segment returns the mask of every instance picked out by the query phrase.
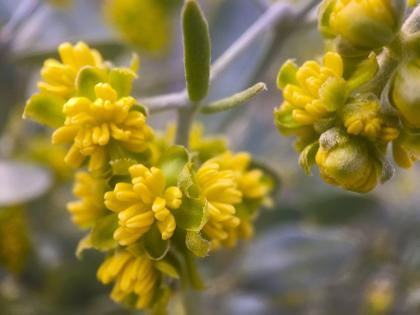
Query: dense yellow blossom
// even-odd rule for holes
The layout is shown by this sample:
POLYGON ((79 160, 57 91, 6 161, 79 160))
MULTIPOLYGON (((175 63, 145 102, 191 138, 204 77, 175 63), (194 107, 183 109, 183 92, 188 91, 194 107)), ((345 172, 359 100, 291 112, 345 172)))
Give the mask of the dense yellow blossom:
POLYGON ((175 218, 171 212, 179 208, 182 202, 182 191, 177 187, 173 186, 165 189, 165 177, 162 171, 155 167, 149 169, 143 165, 138 164, 130 167, 129 170, 132 179, 132 183, 119 183, 115 186, 114 191, 105 193, 105 204, 108 209, 118 213, 119 223, 119 228, 114 232, 114 237, 122 245, 129 245, 135 242, 145 233, 149 230, 152 224, 156 221, 157 226, 162 235, 163 240, 169 239, 172 236, 176 226, 175 218))
POLYGON ((151 261, 146 255, 140 256, 135 256, 127 251, 122 251, 106 259, 99 268, 97 274, 98 279, 104 284, 108 284, 114 281, 116 282, 112 291, 111 296, 116 302, 124 301, 130 294, 135 293, 138 297, 135 307, 139 309, 148 307, 153 298, 158 275, 151 261))
POLYGON ((99 218, 104 215, 107 211, 103 203, 103 198, 106 187, 104 180, 95 180, 89 173, 83 172, 77 172, 75 175, 75 181, 73 189, 74 194, 82 200, 70 202, 66 205, 68 210, 72 215, 72 221, 80 227, 86 227, 91 225, 99 218))
POLYGON ((319 65, 316 61, 311 61, 305 62, 296 74, 296 78, 299 85, 288 84, 284 89, 283 94, 285 100, 290 104, 296 107, 293 111, 292 116, 294 120, 304 125, 308 125, 312 124, 324 116, 328 113, 327 108, 320 100, 320 90, 325 82, 331 78, 341 79, 343 74, 343 63, 341 57, 335 53, 327 53, 324 59, 324 66, 319 65))
POLYGON ((252 218, 239 218, 236 214, 236 207, 245 199, 261 199, 260 205, 270 191, 269 187, 262 182, 263 172, 258 169, 248 170, 252 156, 245 152, 234 154, 228 150, 226 152, 209 160, 204 163, 197 173, 197 181, 201 194, 206 197, 209 203, 210 215, 209 222, 204 226, 203 230, 210 238, 212 242, 212 248, 215 249, 221 244, 227 247, 233 247, 236 243, 237 238, 247 238, 253 235, 253 227, 251 221, 252 218))
POLYGON ((37 85, 40 90, 54 93, 63 97, 68 98, 74 94, 76 77, 80 69, 85 66, 101 66, 103 62, 100 53, 93 49, 90 49, 84 42, 79 42, 73 46, 69 43, 64 43, 59 46, 58 51, 62 62, 54 59, 48 59, 44 62, 44 66, 41 70, 41 75, 44 81, 39 81, 37 85))
POLYGON ((94 171, 103 167, 107 161, 108 157, 105 147, 112 139, 118 141, 121 146, 133 152, 142 152, 147 149, 147 142, 153 139, 153 131, 145 122, 146 118, 142 112, 129 110, 135 105, 135 99, 129 96, 117 99, 117 92, 107 83, 100 83, 95 86, 96 100, 93 102, 84 97, 75 97, 70 99, 63 107, 63 111, 66 115, 65 125, 55 131, 52 137, 53 144, 57 145, 62 143, 73 142, 73 145, 69 151, 65 159, 66 163, 73 167, 79 167, 84 160, 86 156, 90 156, 89 170, 94 171))

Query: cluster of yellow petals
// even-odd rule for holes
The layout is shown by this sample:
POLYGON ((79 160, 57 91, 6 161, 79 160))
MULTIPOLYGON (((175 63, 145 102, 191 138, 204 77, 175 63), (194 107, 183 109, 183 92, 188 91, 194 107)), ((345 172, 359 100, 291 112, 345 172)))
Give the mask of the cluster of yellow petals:
POLYGON ((65 125, 55 131, 52 137, 53 144, 57 145, 69 142, 74 142, 65 159, 66 163, 73 167, 79 167, 84 160, 86 156, 90 156, 89 170, 94 171, 99 169, 104 166, 107 160, 107 153, 104 147, 110 142, 111 138, 119 142, 122 147, 134 152, 142 152, 147 149, 147 142, 153 139, 153 131, 145 122, 146 118, 140 111, 129 111, 135 104, 134 98, 130 97, 123 97, 118 99, 116 91, 107 83, 100 83, 95 86, 96 100, 93 102, 85 97, 75 97, 70 99, 63 107, 63 111, 66 115, 65 125))
POLYGON ((297 122, 306 125, 312 124, 324 116, 328 113, 326 106, 321 102, 319 92, 324 83, 330 78, 341 79, 343 74, 343 63, 340 55, 331 52, 326 54, 324 61, 324 66, 319 65, 316 61, 307 61, 297 72, 296 76, 299 86, 288 84, 285 88, 283 92, 284 99, 290 104, 300 108, 293 111, 292 116, 297 122))
POLYGON ((75 91, 75 80, 80 69, 85 66, 93 66, 100 67, 103 63, 102 57, 98 51, 91 49, 84 42, 79 42, 73 46, 69 43, 64 43, 59 46, 58 51, 60 56, 61 62, 54 59, 47 59, 44 63, 43 67, 41 70, 41 75, 44 81, 39 81, 37 84, 39 89, 43 91, 48 91, 66 98, 70 98, 75 91))
POLYGON ((83 172, 77 172, 75 175, 75 182, 73 188, 73 193, 82 200, 70 202, 66 205, 68 210, 72 215, 72 221, 80 227, 85 227, 89 226, 106 213, 106 209, 103 203, 103 199, 104 181, 94 179, 89 173, 83 172))
POLYGON ((118 213, 119 223, 119 228, 114 232, 114 237, 121 245, 126 246, 135 242, 145 233, 150 229, 152 224, 156 221, 157 226, 162 235, 163 240, 171 238, 176 227, 175 219, 171 211, 179 208, 182 203, 182 191, 177 187, 173 186, 165 189, 166 182, 165 177, 162 171, 155 167, 148 168, 140 164, 130 166, 129 171, 132 179, 132 183, 117 183, 113 191, 105 193, 105 204, 108 209, 118 213))
POLYGON ((116 280, 111 296, 116 302, 124 301, 130 294, 135 293, 138 297, 135 307, 139 309, 148 307, 153 298, 155 290, 155 286, 157 281, 157 273, 151 261, 146 255, 140 256, 135 256, 127 251, 122 251, 106 259, 99 268, 97 274, 97 278, 104 284, 108 284, 116 280))
POLYGON ((218 248, 220 244, 226 247, 230 248, 234 246, 238 238, 250 238, 253 234, 253 227, 251 222, 251 218, 241 219, 235 215, 237 206, 246 198, 252 199, 257 198, 264 198, 269 193, 269 188, 261 182, 263 174, 261 170, 248 170, 251 158, 249 154, 245 152, 234 154, 227 150, 226 152, 216 157, 205 162, 197 172, 197 183, 201 194, 208 200, 210 212, 210 218, 208 223, 204 226, 203 231, 211 238, 213 250, 218 248))
POLYGON ((366 137, 372 141, 377 139, 385 141, 390 141, 394 140, 399 137, 400 132, 398 128, 391 127, 385 125, 382 119, 378 117, 379 109, 379 104, 376 102, 369 102, 365 104, 365 108, 358 111, 349 117, 344 121, 344 125, 347 130, 348 134, 358 135, 366 137))

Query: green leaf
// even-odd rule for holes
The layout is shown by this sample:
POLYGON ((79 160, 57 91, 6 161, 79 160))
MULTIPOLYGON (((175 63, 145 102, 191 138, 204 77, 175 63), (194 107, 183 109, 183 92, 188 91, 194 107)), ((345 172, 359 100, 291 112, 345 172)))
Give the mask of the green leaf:
POLYGON ((283 89, 289 84, 299 86, 299 84, 296 78, 296 75, 298 71, 298 67, 294 64, 294 60, 289 59, 281 67, 277 77, 277 86, 279 89, 283 89))
POLYGON ((161 169, 165 176, 166 182, 166 187, 175 186, 177 185, 178 177, 181 172, 186 164, 189 160, 189 156, 188 151, 184 147, 180 146, 172 146, 165 150, 156 165, 157 168, 161 169))
POLYGON ((83 96, 88 98, 92 101, 96 101, 96 96, 94 88, 98 83, 106 83, 110 80, 108 74, 106 71, 99 68, 88 66, 84 66, 79 72, 76 79, 76 90, 78 96, 83 96))
POLYGON ((248 101, 252 98, 257 95, 262 91, 267 89, 265 83, 257 83, 257 84, 246 90, 236 94, 224 99, 219 100, 213 103, 208 104, 200 107, 199 112, 202 114, 212 114, 220 112, 229 110, 237 107, 243 104, 248 101))
POLYGON ((94 226, 91 232, 91 240, 92 246, 100 250, 105 250, 114 248, 119 244, 113 237, 114 233, 119 226, 118 221, 118 214, 112 214, 98 220, 94 226))
POLYGON ((109 82, 112 87, 116 90, 118 97, 119 98, 129 96, 132 88, 132 83, 135 78, 137 78, 137 74, 130 69, 124 68, 115 68, 110 71, 109 76, 109 82))
POLYGON ((162 240, 162 236, 155 222, 151 227, 149 231, 142 236, 143 245, 149 258, 153 260, 159 260, 163 258, 169 249, 169 240, 162 240))
POLYGON ((197 231, 201 230, 208 220, 210 215, 209 212, 207 199, 203 197, 197 198, 189 198, 183 194, 181 206, 177 209, 172 211, 176 221, 177 227, 187 230, 197 231))
MULTIPOLYGON (((148 149, 143 152, 138 153, 130 151, 124 148, 116 141, 110 141, 107 147, 110 156, 111 164, 119 161, 126 160, 126 162, 132 161, 136 161, 137 163, 146 164, 150 160, 151 156, 151 151, 152 150, 148 149)), ((120 165, 115 165, 116 168, 123 166, 122 162, 120 165)), ((120 169, 117 171, 124 173, 124 169, 120 169)), ((130 163, 126 163, 127 165, 130 163)))
POLYGON ((333 11, 334 5, 336 4, 337 0, 324 0, 320 5, 318 8, 318 23, 320 32, 324 38, 330 39, 335 37, 335 35, 332 31, 329 25, 330 16, 333 11))
POLYGON ((328 112, 334 112, 341 108, 345 103, 348 97, 348 87, 346 81, 343 79, 338 79, 331 77, 323 84, 319 91, 321 101, 327 108, 328 112))
POLYGON ((142 242, 140 241, 138 241, 132 244, 127 246, 126 249, 132 254, 137 257, 143 256, 145 253, 144 247, 142 242))
POLYGON ((379 67, 376 56, 373 51, 366 60, 359 64, 354 72, 348 80, 347 83, 349 90, 349 94, 355 91, 367 83, 378 73, 379 67))
POLYGON ((197 256, 202 257, 203 257, 207 256, 211 248, 211 243, 209 239, 205 234, 200 231, 187 231, 186 234, 186 245, 189 250, 197 256))
POLYGON ((251 199, 243 198, 242 202, 239 204, 235 205, 235 216, 236 216, 241 219, 249 219, 254 217, 256 212, 263 202, 263 198, 255 198, 251 199))
POLYGON ((206 96, 209 88, 210 74, 210 69, 211 47, 208 25, 206 20, 197 1, 195 0, 186 0, 184 6, 182 16, 182 23, 185 61, 185 73, 187 88, 189 99, 193 102, 198 102, 206 96))
POLYGON ((88 234, 80 240, 77 246, 75 253, 76 257, 80 260, 83 259, 83 251, 86 249, 92 248, 91 236, 92 235, 88 234))
POLYGON ((163 260, 161 260, 154 263, 155 268, 164 273, 168 275, 173 278, 178 279, 180 278, 176 268, 169 263, 163 260))
POLYGON ((315 157, 317 152, 319 148, 319 142, 317 141, 307 146, 301 153, 299 159, 299 163, 302 168, 306 173, 306 174, 311 176, 312 174, 310 171, 310 166, 314 165, 316 163, 315 161, 315 157))
POLYGON ((53 128, 58 128, 64 125, 64 121, 66 116, 63 112, 63 107, 66 102, 65 99, 55 94, 48 92, 41 92, 34 95, 27 101, 23 116, 24 119, 29 119, 35 122, 46 125, 53 128))

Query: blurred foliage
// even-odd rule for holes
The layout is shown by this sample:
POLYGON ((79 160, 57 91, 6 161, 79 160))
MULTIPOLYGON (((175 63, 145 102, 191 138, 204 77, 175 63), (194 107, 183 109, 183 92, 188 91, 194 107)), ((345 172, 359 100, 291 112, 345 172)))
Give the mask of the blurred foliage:
POLYGON ((24 211, 21 207, 13 207, 0 210, 0 265, 14 273, 19 273, 23 268, 30 248, 30 244, 26 230, 24 211))

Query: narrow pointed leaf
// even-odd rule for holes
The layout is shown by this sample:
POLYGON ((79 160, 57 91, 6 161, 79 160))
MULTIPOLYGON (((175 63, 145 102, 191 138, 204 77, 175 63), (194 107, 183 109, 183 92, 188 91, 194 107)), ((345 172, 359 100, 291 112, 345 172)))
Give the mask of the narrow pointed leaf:
POLYGON ((367 59, 358 65, 356 69, 347 82, 349 90, 349 94, 355 91, 367 83, 378 73, 379 67, 375 53, 372 52, 367 59))
POLYGON ((258 83, 250 88, 246 90, 236 94, 230 97, 205 105, 200 108, 200 113, 205 114, 213 114, 218 112, 225 111, 235 108, 243 104, 258 94, 262 91, 267 89, 265 83, 258 83))
POLYGON ((197 1, 195 0, 186 0, 183 11, 182 17, 183 39, 184 43, 185 69, 186 82, 189 99, 193 102, 197 102, 203 99, 207 94, 209 86, 210 72, 211 45, 207 22, 197 1))

